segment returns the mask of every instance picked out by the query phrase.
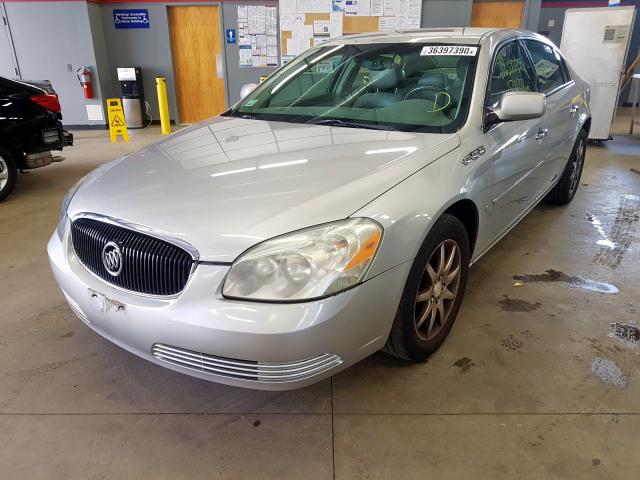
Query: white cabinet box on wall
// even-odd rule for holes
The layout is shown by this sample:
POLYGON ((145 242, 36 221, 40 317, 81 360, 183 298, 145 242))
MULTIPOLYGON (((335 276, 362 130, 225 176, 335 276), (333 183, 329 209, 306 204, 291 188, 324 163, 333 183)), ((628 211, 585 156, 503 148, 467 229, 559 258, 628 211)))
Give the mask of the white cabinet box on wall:
POLYGON ((560 48, 579 75, 591 84, 591 100, 592 124, 589 138, 595 140, 607 140, 610 136, 610 130, 617 103, 621 79, 635 15, 635 7, 605 7, 599 8, 570 9, 566 10, 560 48))

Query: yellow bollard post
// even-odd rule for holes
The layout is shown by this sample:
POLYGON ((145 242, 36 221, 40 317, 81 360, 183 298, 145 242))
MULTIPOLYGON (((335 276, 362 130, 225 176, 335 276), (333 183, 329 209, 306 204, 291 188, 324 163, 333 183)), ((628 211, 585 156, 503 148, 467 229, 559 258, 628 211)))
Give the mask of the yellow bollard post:
POLYGON ((168 105, 166 85, 166 77, 156 77, 157 88, 157 92, 159 109, 160 113, 161 129, 162 134, 167 134, 167 135, 171 133, 169 112, 168 105))

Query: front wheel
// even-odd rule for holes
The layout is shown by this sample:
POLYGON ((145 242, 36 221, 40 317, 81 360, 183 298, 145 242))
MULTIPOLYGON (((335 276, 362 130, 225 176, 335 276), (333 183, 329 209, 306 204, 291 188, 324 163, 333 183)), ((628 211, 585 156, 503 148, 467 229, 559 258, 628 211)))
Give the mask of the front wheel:
POLYGON ((12 155, 7 150, 0 146, 0 201, 4 200, 13 190, 15 186, 17 175, 17 170, 12 155))
POLYGON ((567 205, 573 198, 578 188, 586 154, 587 134, 583 128, 579 134, 561 178, 554 188, 547 194, 545 201, 550 204, 561 205, 567 205))
POLYGON ((384 348, 385 352, 403 359, 422 362, 442 344, 450 331, 460 308, 465 289, 470 259, 469 241, 465 227, 456 217, 445 213, 436 222, 427 236, 415 260, 408 277, 390 335, 384 348))

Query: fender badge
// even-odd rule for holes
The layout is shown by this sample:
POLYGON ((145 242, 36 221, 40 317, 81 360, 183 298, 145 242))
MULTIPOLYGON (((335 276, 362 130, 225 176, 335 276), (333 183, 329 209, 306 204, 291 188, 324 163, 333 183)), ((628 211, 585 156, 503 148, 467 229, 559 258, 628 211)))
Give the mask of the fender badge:
POLYGON ((465 165, 471 164, 473 160, 474 161, 478 159, 478 158, 486 153, 486 150, 484 146, 479 146, 479 147, 475 149, 471 152, 462 158, 461 162, 465 165))

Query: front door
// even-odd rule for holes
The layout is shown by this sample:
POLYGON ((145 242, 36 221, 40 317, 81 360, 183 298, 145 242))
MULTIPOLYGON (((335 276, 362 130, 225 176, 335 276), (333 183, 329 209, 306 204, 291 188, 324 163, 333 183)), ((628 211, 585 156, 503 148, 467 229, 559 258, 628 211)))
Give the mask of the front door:
MULTIPOLYGON (((491 176, 491 184, 483 200, 484 219, 486 235, 493 238, 478 239, 479 246, 483 242, 489 243, 515 222, 535 201, 543 179, 541 178, 544 149, 536 137, 541 127, 539 119, 498 123, 485 132, 486 159, 490 162, 491 176)), ((516 91, 535 91, 534 75, 525 52, 519 42, 514 40, 501 47, 495 55, 486 102, 487 107, 494 109, 504 93, 516 91)))
POLYGON ((168 8, 171 43, 180 123, 193 123, 222 113, 226 108, 223 65, 222 39, 219 6, 180 6, 168 8))

